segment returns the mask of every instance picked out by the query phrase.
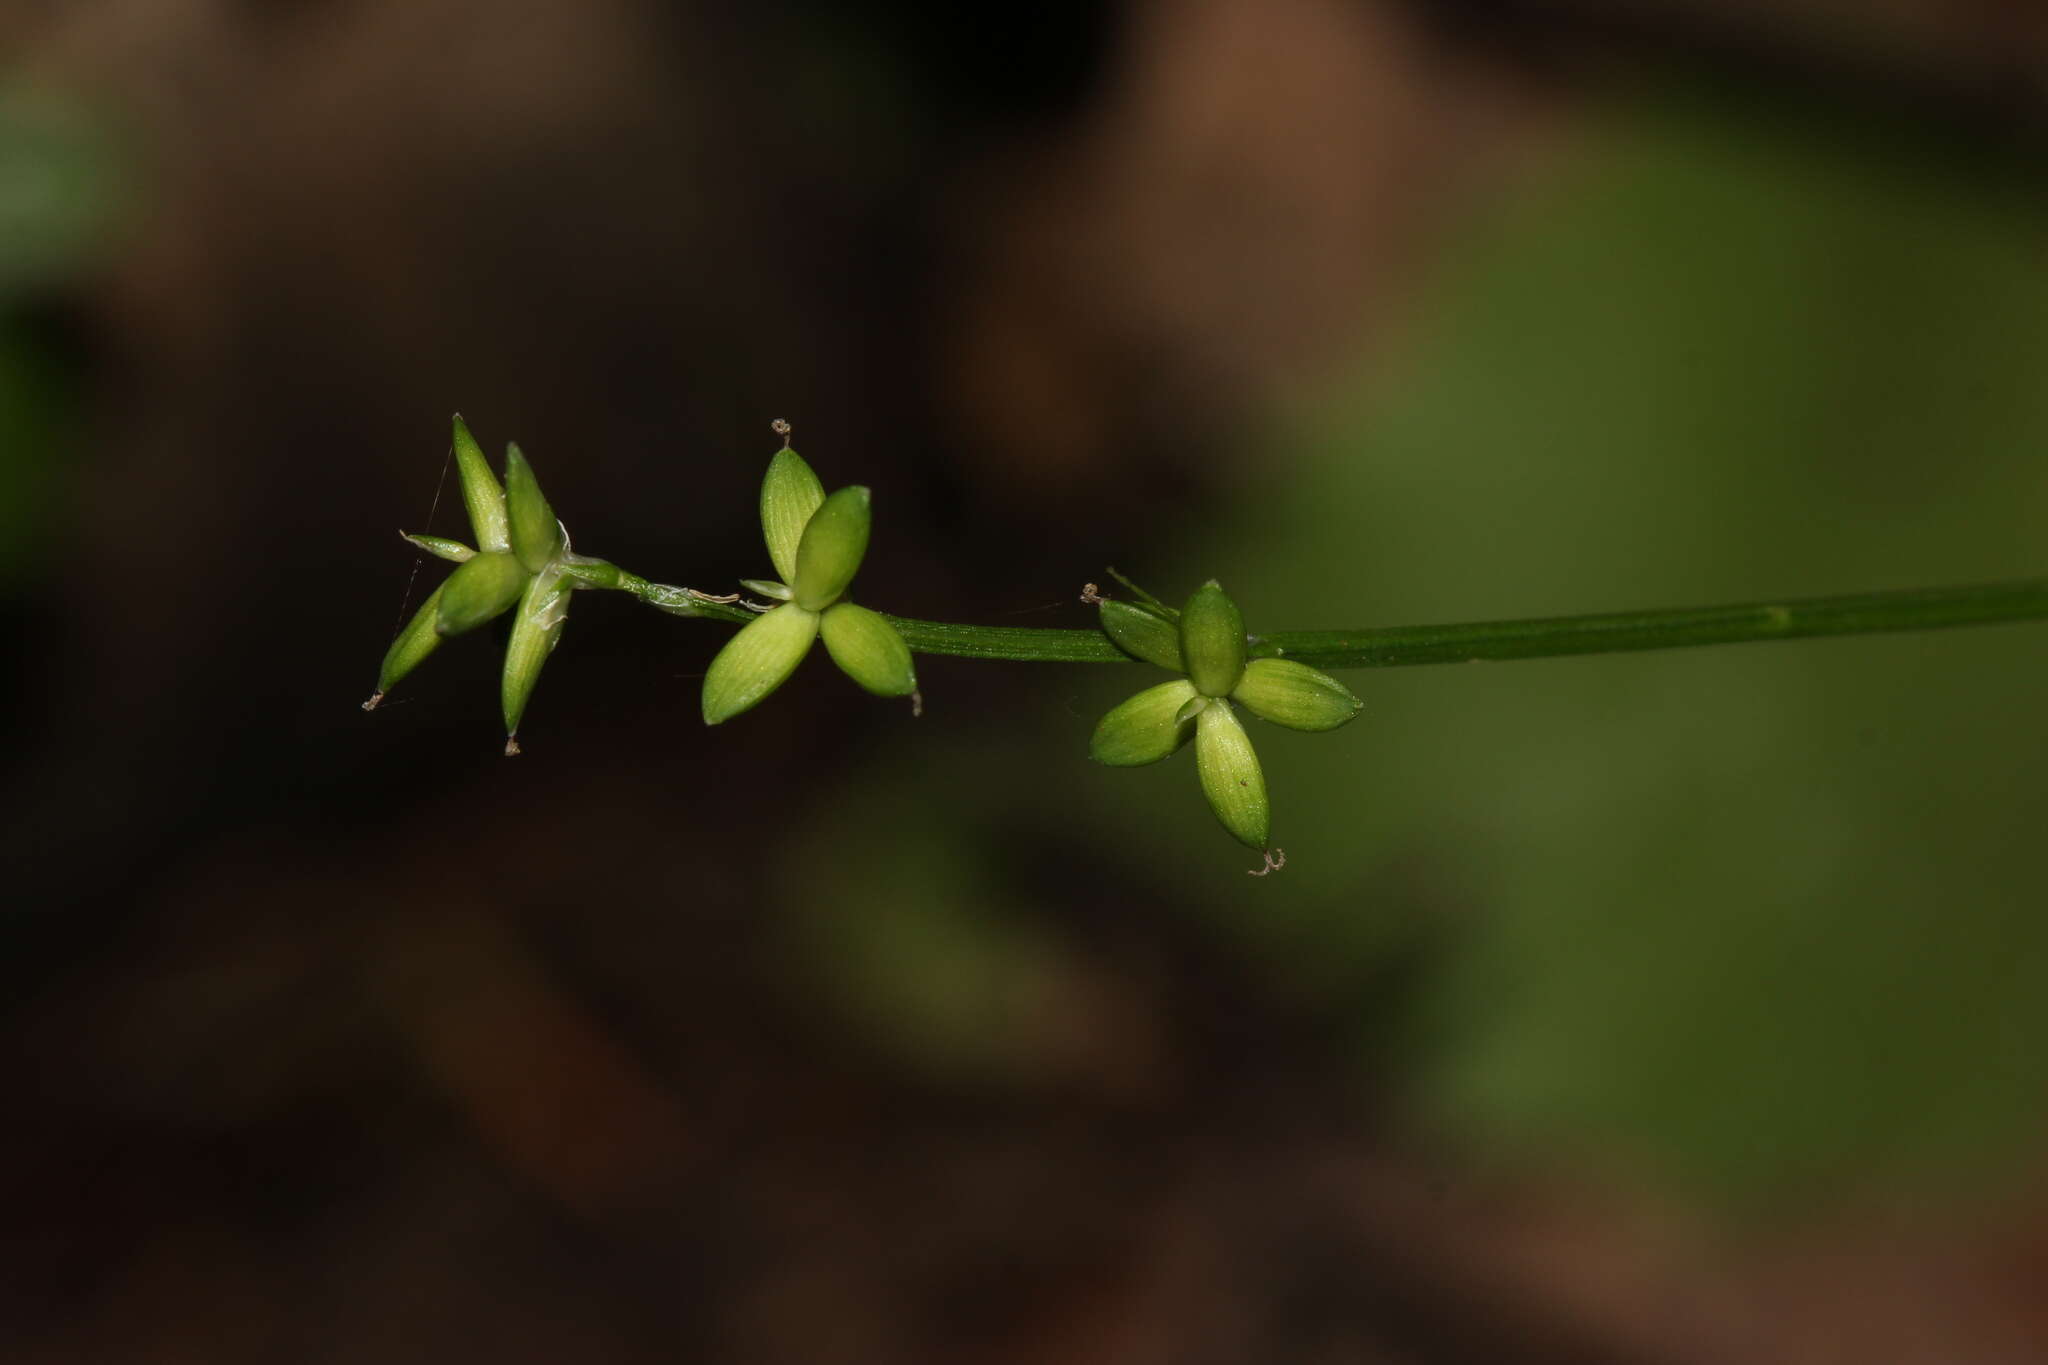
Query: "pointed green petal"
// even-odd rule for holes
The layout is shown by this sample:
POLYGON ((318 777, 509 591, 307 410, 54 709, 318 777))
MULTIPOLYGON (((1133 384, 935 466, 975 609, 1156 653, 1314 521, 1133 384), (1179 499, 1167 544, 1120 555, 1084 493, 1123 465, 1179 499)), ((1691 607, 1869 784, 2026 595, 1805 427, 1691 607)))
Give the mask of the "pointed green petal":
POLYGON ((761 597, 779 601, 789 601, 793 595, 792 590, 784 583, 771 580, 743 579, 739 581, 742 588, 761 597))
POLYGON ((845 591, 864 558, 871 525, 870 492, 866 487, 852 486, 838 490, 826 498, 805 528, 797 551, 794 577, 788 580, 794 588, 796 604, 813 611, 821 610, 836 601, 845 591))
POLYGON ((821 482, 808 464, 792 450, 784 448, 772 459, 762 486, 760 509, 763 533, 773 563, 783 583, 794 582, 798 548, 804 529, 825 499, 821 482))
POLYGON ((1303 731, 1328 731, 1353 720, 1364 703, 1332 676, 1290 659, 1263 658, 1250 661, 1231 696, 1253 713, 1276 724, 1303 731))
POLYGON ((561 526, 540 488, 531 468, 517 444, 508 445, 506 463, 506 503, 511 547, 528 573, 539 574, 556 556, 563 544, 561 526))
POLYGON ((482 625, 504 612, 520 597, 529 576, 510 552, 483 553, 458 567, 441 587, 437 629, 443 637, 453 637, 482 625))
POLYGON ((516 613, 507 649, 501 691, 503 713, 508 736, 516 735, 522 715, 547 658, 559 643, 571 598, 571 585, 558 570, 551 569, 534 576, 527 585, 516 613))
POLYGON ((910 651, 899 632, 879 613, 843 600, 822 613, 821 634, 833 661, 850 677, 871 694, 888 697, 907 696, 916 690, 916 679, 910 651))
POLYGON ((1176 671, 1184 671, 1178 627, 1153 612, 1123 601, 1107 599, 1099 607, 1101 627, 1119 648, 1141 660, 1176 671))
POLYGON ((1237 684, 1245 666, 1246 642, 1242 618, 1236 606, 1213 578, 1192 595, 1181 614, 1181 651, 1191 680, 1202 694, 1214 697, 1227 696, 1237 684))
POLYGON ((819 629, 819 614, 792 604, 774 608, 739 630, 715 657, 706 676, 702 696, 703 717, 707 725, 716 725, 749 709, 775 690, 791 673, 809 649, 819 629))
POLYGON ((401 532, 401 537, 418 548, 441 559, 456 563, 464 563, 475 556, 476 550, 458 541, 427 535, 401 532))
POLYGON ((1203 790, 1216 817, 1233 836, 1254 850, 1265 851, 1270 842, 1270 809, 1264 778, 1253 747, 1228 701, 1218 701, 1205 708, 1197 718, 1196 746, 1197 764, 1203 790))
POLYGON ((1095 761, 1113 766, 1139 766, 1156 762, 1172 754, 1193 736, 1195 726, 1181 719, 1179 711, 1197 696, 1191 683, 1181 678, 1142 691, 1111 710, 1098 724, 1091 739, 1090 755, 1095 761))
POLYGON ((437 648, 442 640, 435 625, 444 585, 427 598, 419 611, 391 644, 381 665, 377 690, 379 696, 387 692, 437 648))
POLYGON ((454 452, 465 502, 479 549, 486 552, 502 552, 510 548, 504 496, 502 489, 461 416, 457 414, 453 419, 454 452))

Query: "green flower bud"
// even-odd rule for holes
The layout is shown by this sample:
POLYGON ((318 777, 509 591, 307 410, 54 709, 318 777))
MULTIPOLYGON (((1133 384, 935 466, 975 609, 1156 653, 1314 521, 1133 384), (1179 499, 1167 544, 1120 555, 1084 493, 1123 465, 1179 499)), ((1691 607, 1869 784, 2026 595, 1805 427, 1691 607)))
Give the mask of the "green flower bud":
POLYGON ((864 558, 871 526, 870 493, 866 487, 852 486, 838 490, 826 498, 804 528, 797 550, 794 576, 791 580, 796 605, 817 612, 835 602, 845 591, 864 558))
POLYGON ((441 559, 456 563, 464 563, 475 556, 476 551, 458 541, 426 535, 400 532, 401 537, 418 548, 441 559))
POLYGON ((453 452, 479 548, 443 537, 400 533, 416 547, 458 565, 387 651, 380 675, 380 690, 363 704, 372 710, 391 686, 431 653, 441 639, 471 631, 519 604, 509 637, 502 679, 501 702, 508 733, 507 754, 519 752, 514 734, 547 657, 558 642, 574 588, 650 587, 603 560, 568 554, 568 540, 539 486, 532 469, 516 444, 508 447, 505 486, 495 478, 465 422, 458 414, 453 420, 453 452))
POLYGON ((1099 606, 1100 626, 1117 646, 1138 659, 1175 671, 1184 671, 1179 628, 1153 611, 1120 600, 1104 599, 1099 606))
POLYGON ((1112 766, 1140 766, 1160 761, 1179 749, 1195 732, 1181 714, 1186 704, 1199 700, 1191 683, 1181 678, 1142 691, 1111 710, 1098 724, 1091 739, 1090 754, 1095 761, 1112 766))
POLYGON ((379 699, 438 647, 442 638, 436 628, 444 585, 428 597, 418 612, 390 646, 381 665, 375 700, 379 699))
POLYGON ((1232 836, 1256 851, 1266 851, 1270 838, 1270 808, 1262 771, 1251 744, 1229 701, 1218 700, 1205 707, 1197 717, 1196 756, 1201 785, 1213 812, 1232 836))
POLYGON ((1245 667, 1246 639, 1242 618, 1235 604, 1212 578, 1191 596, 1181 615, 1181 651, 1191 681, 1201 694, 1212 697, 1226 697, 1239 682, 1245 667))
POLYGON ((465 502, 479 549, 485 552, 503 552, 510 548, 504 493, 460 414, 453 417, 454 453, 465 502))
POLYGON ((515 442, 508 445, 506 461, 506 503, 511 548, 529 574, 538 574, 552 562, 562 547, 563 539, 561 526, 540 488, 531 468, 515 442))
POLYGON ((864 689, 879 696, 907 696, 916 690, 916 680, 909 648, 893 625, 879 613, 843 600, 826 609, 822 616, 822 636, 828 652, 843 671, 864 689))
POLYGON ((516 735, 525 708, 547 658, 559 643, 571 598, 571 586, 558 568, 549 568, 529 580, 513 621, 502 679, 501 698, 508 739, 507 753, 517 753, 517 746, 508 738, 516 735))
POLYGON ((703 721, 714 726, 757 705, 786 679, 808 651, 819 630, 819 614, 792 603, 772 609, 740 629, 716 655, 705 678, 702 696, 703 721))
POLYGON ((773 457, 762 486, 760 510, 763 533, 776 571, 784 583, 795 582, 798 548, 807 524, 825 500, 821 482, 808 464, 794 451, 785 447, 773 457))
POLYGON ((1327 731, 1353 720, 1364 704, 1340 682, 1325 673, 1290 659, 1262 658, 1249 661, 1231 697, 1258 716, 1277 724, 1303 731, 1327 731))
POLYGON ((529 575, 510 552, 491 552, 481 554, 459 566, 439 590, 438 632, 445 637, 456 636, 484 624, 507 610, 524 590, 529 575))

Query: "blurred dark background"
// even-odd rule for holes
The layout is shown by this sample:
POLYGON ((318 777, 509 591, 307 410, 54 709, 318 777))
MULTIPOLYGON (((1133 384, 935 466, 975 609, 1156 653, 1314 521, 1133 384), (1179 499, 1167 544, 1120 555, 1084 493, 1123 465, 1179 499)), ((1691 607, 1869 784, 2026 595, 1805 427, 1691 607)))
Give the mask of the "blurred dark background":
POLYGON ((1076 592, 1112 562, 1171 598, 1217 574, 1264 629, 1566 613, 2038 575, 2048 514, 2048 22, 2024 1, 1232 0, 931 10, 906 3, 664 6, 647 0, 11 0, 0 12, 0 596, 6 630, 0 1350, 9 1361, 1437 1362, 2018 1361, 2046 1355, 2048 948, 2040 873, 2048 633, 2038 627, 1349 675, 1368 712, 1338 736, 1261 735, 1287 871, 1260 881, 1202 808, 1188 758, 1133 773, 1091 768, 1085 736, 1135 670, 924 660, 925 716, 866 698, 817 660, 759 712, 706 732, 695 686, 725 630, 583 594, 508 762, 498 756, 495 649, 451 643, 372 716, 357 710, 418 573, 395 528, 465 534, 442 469, 451 410, 530 453, 580 549, 709 590, 766 570, 753 503, 779 416, 829 485, 872 484, 879 517, 859 596, 902 614, 1003 624, 1086 625, 1076 592))

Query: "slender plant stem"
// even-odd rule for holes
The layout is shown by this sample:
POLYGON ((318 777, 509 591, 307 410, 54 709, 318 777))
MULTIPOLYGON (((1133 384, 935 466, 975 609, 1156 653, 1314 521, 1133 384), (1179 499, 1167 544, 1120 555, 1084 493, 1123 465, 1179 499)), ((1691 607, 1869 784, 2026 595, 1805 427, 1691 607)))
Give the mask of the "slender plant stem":
MULTIPOLYGON (((1252 637, 1252 657, 1287 657, 1321 668, 1383 667, 1485 660, 1505 660, 1930 629, 2048 619, 2048 578, 1985 585, 1892 591, 1747 604, 1439 625, 1286 632, 1252 637)), ((928 654, 1033 662, 1112 663, 1133 662, 1099 630, 966 625, 890 616, 912 650, 928 654)), ((617 588, 671 613, 743 624, 757 613, 684 589, 653 583, 599 561, 577 574, 591 587, 617 588)))
POLYGON ((1285 632, 1264 637, 1251 652, 1256 655, 1282 655, 1321 667, 1364 667, 1530 658, 1946 628, 2048 618, 2048 578, 1997 584, 1881 592, 1713 607, 1669 609, 1435 626, 1394 627, 1345 632, 1285 632))
POLYGON ((960 657, 1025 661, 1118 663, 1133 661, 1100 630, 1029 627, 985 627, 893 617, 887 616, 914 652, 960 657))

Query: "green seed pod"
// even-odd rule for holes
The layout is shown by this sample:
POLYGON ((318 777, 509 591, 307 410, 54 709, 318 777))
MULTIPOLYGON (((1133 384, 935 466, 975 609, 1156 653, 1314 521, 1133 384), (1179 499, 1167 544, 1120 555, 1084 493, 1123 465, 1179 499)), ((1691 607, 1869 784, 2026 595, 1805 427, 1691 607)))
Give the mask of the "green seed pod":
POLYGON ((503 552, 510 548, 504 493, 460 414, 453 417, 454 452, 465 502, 479 549, 484 552, 503 552))
POLYGON ((426 535, 401 532, 401 537, 418 548, 441 559, 456 563, 464 563, 475 556, 476 551, 458 541, 426 535))
POLYGON ((910 650, 895 627, 879 613, 843 600, 830 607, 822 615, 821 632, 826 648, 840 668, 869 693, 884 697, 908 696, 917 689, 910 650))
POLYGON ((1159 615, 1142 607, 1118 600, 1104 599, 1099 606, 1100 626, 1119 648, 1141 660, 1176 671, 1184 671, 1179 628, 1159 615))
POLYGON ((1201 784, 1213 812, 1231 834, 1252 849, 1263 852, 1270 842, 1270 809, 1264 777, 1252 746, 1229 701, 1219 700, 1204 708, 1197 718, 1196 755, 1201 784))
POLYGON ((563 537, 561 526, 540 488, 530 465, 517 444, 508 445, 506 463, 506 499, 511 547, 528 573, 537 575, 552 562, 562 547, 563 537))
POLYGON ((453 637, 482 625, 509 609, 524 589, 529 575, 510 552, 483 553, 459 566, 441 587, 437 629, 443 637, 453 637))
POLYGON ((866 487, 852 486, 838 490, 825 499, 805 527, 796 553, 795 576, 791 579, 796 605, 817 612, 834 603, 845 591, 863 560, 871 527, 870 493, 866 487))
POLYGON ((545 662, 560 640, 571 597, 571 587, 558 569, 551 568, 533 577, 528 583, 517 610, 507 648, 501 688, 502 707, 508 737, 516 735, 525 708, 545 662))
POLYGON ((435 627, 444 586, 430 595, 417 613, 390 646, 382 662, 376 691, 379 699, 437 648, 442 638, 435 627))
POLYGON ((1188 703, 1199 699, 1189 681, 1178 679, 1142 691, 1111 710, 1098 724, 1091 739, 1090 755, 1095 761, 1112 766, 1140 766, 1160 761, 1175 752, 1193 736, 1194 728, 1179 714, 1188 703))
POLYGON ((703 721, 714 726, 751 708, 775 690, 788 677, 809 649, 819 630, 819 614, 793 604, 772 609, 737 631, 714 659, 705 678, 702 696, 703 721))
POLYGON ((774 455, 763 482, 760 504, 762 529, 772 561, 782 582, 794 582, 799 545, 807 524, 826 498, 820 480, 808 464, 791 449, 785 448, 774 455))
POLYGON ((1340 682, 1325 673, 1289 659, 1263 658, 1249 661, 1231 697, 1261 718, 1296 730, 1325 732, 1353 720, 1364 704, 1340 682))
POLYGON ((1212 578, 1192 595, 1183 611, 1181 622, 1181 651, 1190 679, 1204 696, 1225 697, 1236 687, 1245 668, 1246 640, 1242 617, 1235 604, 1212 578))

